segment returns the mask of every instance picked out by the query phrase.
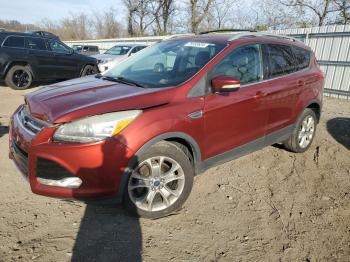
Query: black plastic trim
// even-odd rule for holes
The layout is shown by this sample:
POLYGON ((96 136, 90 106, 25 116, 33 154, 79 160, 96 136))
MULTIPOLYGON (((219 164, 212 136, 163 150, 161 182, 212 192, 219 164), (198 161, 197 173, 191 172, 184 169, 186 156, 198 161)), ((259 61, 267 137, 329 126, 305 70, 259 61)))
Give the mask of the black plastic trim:
POLYGON ((212 157, 200 163, 199 169, 201 173, 210 168, 238 158, 263 148, 270 145, 286 140, 290 136, 293 131, 295 124, 288 126, 272 133, 235 148, 218 155, 212 157))

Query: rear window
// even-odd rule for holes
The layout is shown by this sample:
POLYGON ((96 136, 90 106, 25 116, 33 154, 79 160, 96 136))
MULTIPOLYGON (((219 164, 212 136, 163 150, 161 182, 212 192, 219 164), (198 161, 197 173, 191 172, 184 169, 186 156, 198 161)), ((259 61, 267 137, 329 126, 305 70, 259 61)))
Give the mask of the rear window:
POLYGON ((40 38, 36 38, 28 37, 26 39, 26 48, 38 50, 47 50, 47 48, 44 40, 40 38))
POLYGON ((267 56, 269 61, 269 69, 268 73, 267 78, 271 78, 283 75, 288 74, 295 71, 295 62, 292 50, 290 46, 283 45, 269 44, 266 47, 267 56))
POLYGON ((4 41, 3 46, 9 47, 24 48, 24 43, 25 38, 24 37, 14 36, 10 36, 4 41))
POLYGON ((296 69, 299 70, 300 70, 304 69, 308 67, 310 63, 310 56, 311 56, 309 51, 302 48, 296 47, 292 47, 295 58, 296 69))

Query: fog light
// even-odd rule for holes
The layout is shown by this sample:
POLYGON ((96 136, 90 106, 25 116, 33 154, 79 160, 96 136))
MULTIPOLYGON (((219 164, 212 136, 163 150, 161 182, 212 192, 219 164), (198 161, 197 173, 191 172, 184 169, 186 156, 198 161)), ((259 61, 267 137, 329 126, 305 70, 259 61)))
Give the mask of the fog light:
POLYGON ((68 177, 58 180, 46 179, 42 178, 38 178, 38 181, 42 184, 52 186, 64 187, 69 188, 78 188, 81 186, 82 182, 82 181, 80 178, 76 177, 68 177))

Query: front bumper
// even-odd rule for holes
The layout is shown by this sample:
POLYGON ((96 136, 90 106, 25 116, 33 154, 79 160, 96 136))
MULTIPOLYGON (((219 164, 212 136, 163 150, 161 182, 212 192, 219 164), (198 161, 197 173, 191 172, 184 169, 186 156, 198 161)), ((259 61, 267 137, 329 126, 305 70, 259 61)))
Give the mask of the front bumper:
POLYGON ((10 151, 9 156, 15 163, 21 172, 29 181, 32 192, 42 195, 54 197, 82 199, 91 198, 103 198, 115 196, 118 192, 124 170, 133 154, 126 146, 114 138, 99 142, 84 144, 67 144, 51 141, 56 128, 55 126, 45 127, 35 134, 28 131, 18 116, 19 108, 12 117, 11 122, 9 140, 10 151), (54 186, 41 183, 39 181, 62 179, 62 177, 74 177, 79 178, 82 182, 80 186, 76 188, 71 188, 62 186, 54 186))

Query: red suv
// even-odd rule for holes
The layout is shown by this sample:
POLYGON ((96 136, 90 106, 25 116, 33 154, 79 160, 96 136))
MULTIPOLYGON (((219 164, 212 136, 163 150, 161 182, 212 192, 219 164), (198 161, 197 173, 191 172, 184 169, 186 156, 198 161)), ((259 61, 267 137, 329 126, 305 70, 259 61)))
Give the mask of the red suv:
POLYGON ((213 166, 230 160, 275 143, 283 143, 287 149, 296 152, 303 152, 309 148, 314 137, 321 111, 324 77, 311 50, 300 41, 287 37, 249 32, 228 33, 214 33, 178 38, 158 43, 139 52, 105 73, 51 85, 26 96, 24 105, 20 106, 12 117, 10 135, 10 155, 20 170, 28 179, 33 192, 47 196, 79 199, 84 201, 101 199, 122 200, 129 209, 144 217, 155 218, 167 215, 180 207, 190 194, 194 176, 213 166))

